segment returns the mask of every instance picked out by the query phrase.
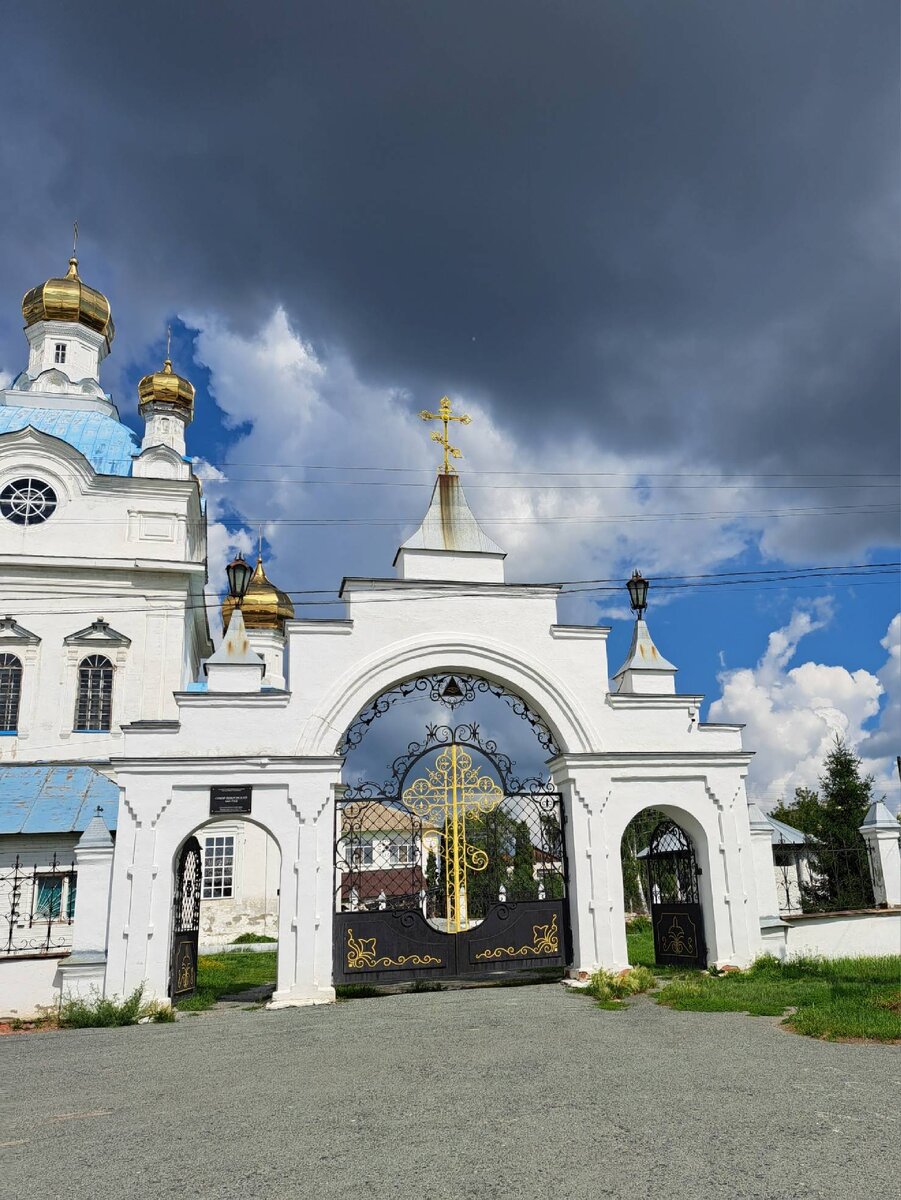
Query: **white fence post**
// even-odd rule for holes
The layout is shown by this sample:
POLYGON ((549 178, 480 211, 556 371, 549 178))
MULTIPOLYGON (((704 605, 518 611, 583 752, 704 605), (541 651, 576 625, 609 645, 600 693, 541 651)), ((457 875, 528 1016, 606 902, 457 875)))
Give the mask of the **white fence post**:
POLYGON ((76 879, 77 883, 71 955, 60 963, 63 999, 71 995, 84 997, 104 992, 107 952, 107 938, 114 844, 102 817, 102 811, 99 807, 75 847, 76 879))
POLYGON ((901 905, 901 826, 881 800, 871 805, 860 831, 867 843, 869 863, 876 905, 892 907, 901 905))

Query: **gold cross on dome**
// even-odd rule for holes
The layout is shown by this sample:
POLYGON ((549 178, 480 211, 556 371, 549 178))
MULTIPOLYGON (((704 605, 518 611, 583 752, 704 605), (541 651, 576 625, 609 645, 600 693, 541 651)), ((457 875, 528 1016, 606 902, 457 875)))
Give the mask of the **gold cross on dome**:
POLYGON ((420 418, 425 421, 437 420, 443 422, 443 432, 434 431, 431 435, 431 439, 443 446, 443 468, 439 468, 439 473, 447 474, 456 473, 454 468, 450 464, 450 457, 457 458, 462 457, 462 452, 457 448, 451 445, 449 441, 449 423, 455 421, 465 425, 471 423, 471 418, 468 414, 456 415, 452 413, 450 398, 446 396, 440 400, 438 413, 433 413, 423 409, 420 413, 420 418))

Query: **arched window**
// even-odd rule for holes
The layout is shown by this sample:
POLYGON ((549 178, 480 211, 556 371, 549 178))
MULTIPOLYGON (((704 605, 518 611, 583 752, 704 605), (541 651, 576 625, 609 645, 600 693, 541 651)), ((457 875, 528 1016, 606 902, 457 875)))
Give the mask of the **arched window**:
POLYGON ((17 732, 22 678, 22 664, 18 657, 10 653, 0 653, 0 733, 13 733, 17 732))
POLYGON ((114 669, 109 659, 101 655, 91 655, 82 660, 78 669, 78 687, 75 714, 75 731, 88 732, 104 732, 111 730, 111 710, 113 675, 114 669))

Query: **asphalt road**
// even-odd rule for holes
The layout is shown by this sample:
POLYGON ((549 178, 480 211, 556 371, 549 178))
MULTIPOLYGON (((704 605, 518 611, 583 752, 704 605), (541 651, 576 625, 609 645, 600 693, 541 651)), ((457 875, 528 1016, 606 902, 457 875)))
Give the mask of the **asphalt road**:
POLYGON ((773 1020, 734 1014, 677 1013, 641 998, 626 1012, 605 1012, 557 985, 395 996, 322 1008, 270 1012, 233 1009, 183 1018, 173 1025, 0 1037, 0 1196, 106 1200, 130 1198, 378 1198, 432 1200, 466 1198, 736 1198, 894 1196, 901 1172, 898 1099, 899 1048, 823 1043, 785 1033, 773 1020))

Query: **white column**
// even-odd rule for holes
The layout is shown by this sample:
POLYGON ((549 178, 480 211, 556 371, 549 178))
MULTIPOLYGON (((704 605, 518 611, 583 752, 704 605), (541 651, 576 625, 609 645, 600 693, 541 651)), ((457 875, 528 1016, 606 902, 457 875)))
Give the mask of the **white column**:
POLYGON ((772 827, 756 804, 752 802, 748 804, 748 812, 751 835, 754 871, 759 914, 761 918, 778 917, 780 911, 775 873, 772 837, 772 827))
POLYGON ((100 995, 104 992, 107 960, 107 946, 114 845, 99 808, 82 835, 75 849, 76 879, 77 883, 71 955, 60 963, 63 999, 70 995, 87 997, 94 993, 100 995))
POLYGON ((867 843, 875 901, 877 905, 892 907, 901 905, 901 827, 881 800, 871 805, 860 831, 867 843))

